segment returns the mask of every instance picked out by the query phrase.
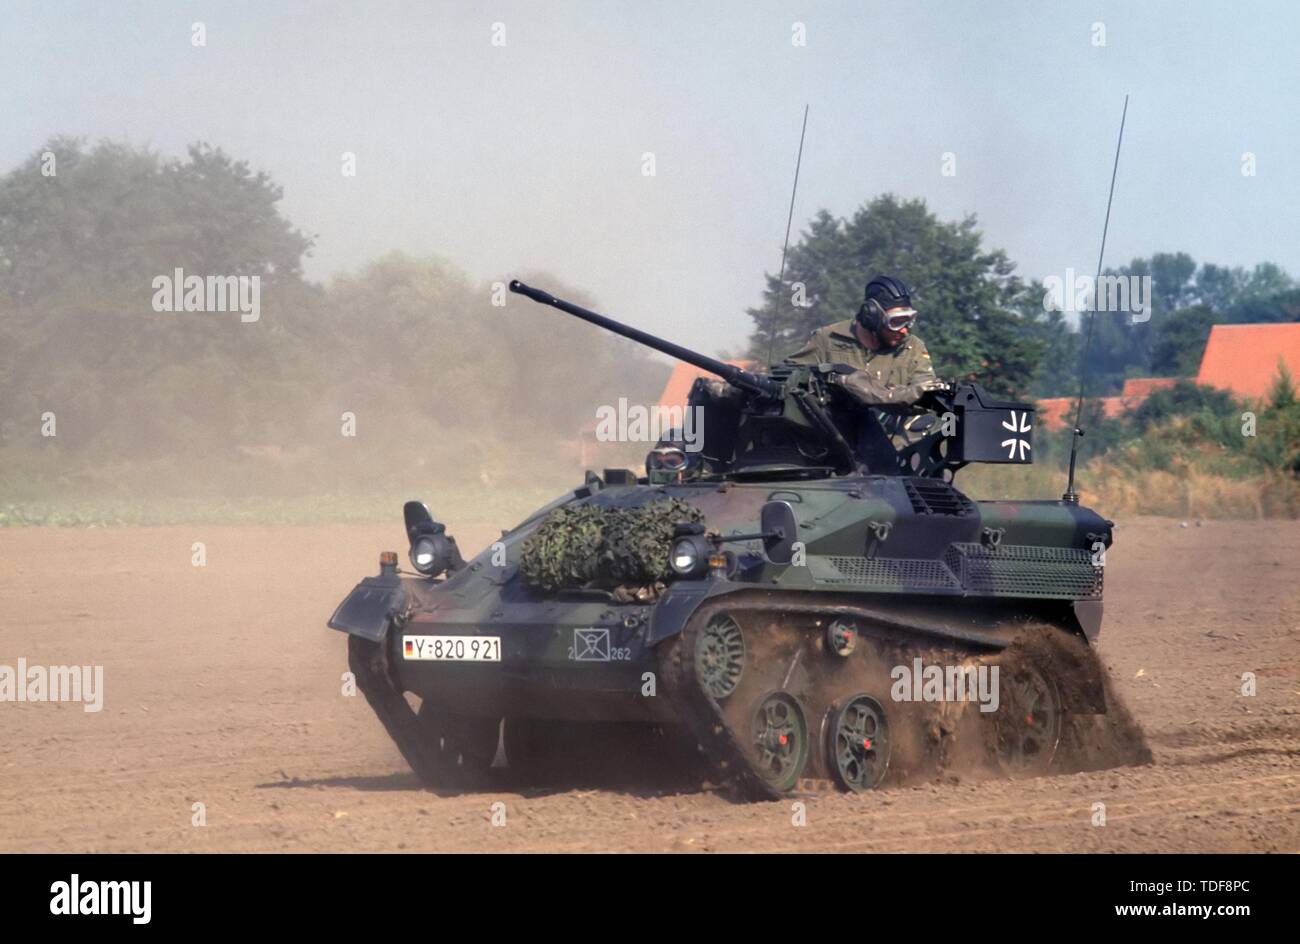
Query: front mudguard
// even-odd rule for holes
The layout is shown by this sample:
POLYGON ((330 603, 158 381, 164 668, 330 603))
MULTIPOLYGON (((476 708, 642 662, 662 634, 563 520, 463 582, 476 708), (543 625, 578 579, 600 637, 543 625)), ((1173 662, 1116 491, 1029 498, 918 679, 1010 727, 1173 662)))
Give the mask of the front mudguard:
POLYGON ((645 645, 651 647, 668 638, 680 634, 694 613, 705 601, 717 596, 747 588, 742 586, 706 578, 698 581, 682 581, 671 584, 657 602, 652 612, 645 645))
POLYGON ((364 578, 339 605, 327 624, 331 628, 378 643, 383 642, 394 617, 406 610, 408 601, 407 591, 401 578, 394 573, 364 578))

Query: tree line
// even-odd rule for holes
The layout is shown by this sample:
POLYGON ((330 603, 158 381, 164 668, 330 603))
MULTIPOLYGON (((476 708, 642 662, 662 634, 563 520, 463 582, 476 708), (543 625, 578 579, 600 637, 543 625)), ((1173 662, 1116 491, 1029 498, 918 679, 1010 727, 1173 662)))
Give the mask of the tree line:
MULTIPOLYGON (((861 303, 864 284, 873 274, 892 273, 910 286, 920 313, 916 331, 925 340, 941 377, 975 380, 1001 394, 1023 397, 1071 396, 1078 392, 1082 343, 1076 324, 1046 303, 1050 294, 1041 281, 1021 279, 1005 251, 988 247, 973 215, 955 222, 938 220, 922 200, 883 195, 867 201, 846 218, 821 210, 789 251, 784 282, 768 273, 762 303, 748 311, 754 325, 748 350, 759 359, 793 352, 818 326, 853 317, 861 303)), ((1138 376, 1194 377, 1213 323, 1300 321, 1300 285, 1277 265, 1266 261, 1250 269, 1195 262, 1188 253, 1159 253, 1105 271, 1105 276, 1150 277, 1151 294, 1145 318, 1107 311, 1096 314, 1087 363, 1090 396, 1117 393, 1126 378, 1138 376)))
MULTIPOLYGON (((572 466, 571 443, 602 403, 655 402, 671 367, 636 345, 531 305, 467 275, 448 260, 393 253, 320 285, 302 274, 314 242, 280 212, 281 188, 270 176, 205 143, 174 159, 125 144, 56 137, 0 180, 0 490, 55 486, 72 490, 171 482, 176 489, 347 489, 359 483, 517 478, 572 466), (156 279, 177 272, 260 280, 260 314, 253 324, 234 313, 158 310, 156 279)), ((799 348, 815 327, 853 316, 871 273, 895 273, 913 288, 921 315, 918 327, 942 377, 979 380, 998 394, 1038 397, 1074 394, 1078 383, 1080 334, 1062 312, 1044 309, 1044 285, 1020 277, 1005 251, 987 246, 974 216, 943 222, 923 202, 886 195, 869 199, 845 219, 820 210, 790 249, 784 284, 768 273, 748 344, 752 356, 777 359, 799 348)), ((1129 375, 1193 375, 1212 323, 1300 319, 1300 286, 1277 265, 1265 262, 1249 270, 1196 262, 1185 253, 1158 253, 1111 272, 1152 278, 1151 318, 1139 324, 1111 314, 1097 317, 1088 368, 1094 395, 1115 391, 1129 375)), ((544 274, 523 272, 582 304, 594 304, 581 290, 544 274)))
MULTIPOLYGON (((393 253, 321 286, 302 275, 314 241, 280 212, 281 189, 270 176, 208 144, 195 144, 183 158, 165 158, 146 149, 60 137, 0 178, 0 488, 15 495, 37 479, 69 490, 169 484, 175 490, 331 490, 437 479, 478 482, 573 467, 572 440, 600 406, 622 396, 655 402, 670 368, 638 346, 510 295, 497 283, 472 279, 448 260, 393 253), (201 276, 259 278, 260 316, 249 324, 236 312, 158 311, 156 281, 179 270, 201 276)), ((559 293, 591 304, 582 291, 545 274, 530 274, 559 293)))

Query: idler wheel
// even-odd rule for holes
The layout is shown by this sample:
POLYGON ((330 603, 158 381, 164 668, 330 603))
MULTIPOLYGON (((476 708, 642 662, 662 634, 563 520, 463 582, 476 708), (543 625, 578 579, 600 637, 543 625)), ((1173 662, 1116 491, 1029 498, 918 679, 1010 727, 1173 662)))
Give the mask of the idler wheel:
POLYGON ((752 745, 757 755, 756 768, 766 782, 777 792, 789 791, 796 785, 807 763, 809 752, 808 726, 802 708, 793 696, 783 691, 775 691, 760 699, 755 708, 752 726, 752 745))
POLYGON ((849 791, 860 792, 874 789, 883 781, 889 766, 891 747, 887 720, 883 706, 870 695, 858 693, 832 710, 828 739, 829 767, 840 785, 849 791))
POLYGON ((742 631, 735 619, 725 614, 719 614, 711 619, 697 637, 694 654, 696 675, 702 688, 715 700, 720 700, 730 695, 736 688, 743 672, 746 650, 742 631))
POLYGON ((1031 666, 1021 665, 1008 671, 1004 668, 1000 682, 1000 702, 993 721, 996 741, 995 755, 1002 771, 1013 778, 1044 774, 1053 760, 1063 730, 1063 708, 1058 688, 1053 681, 1031 666))

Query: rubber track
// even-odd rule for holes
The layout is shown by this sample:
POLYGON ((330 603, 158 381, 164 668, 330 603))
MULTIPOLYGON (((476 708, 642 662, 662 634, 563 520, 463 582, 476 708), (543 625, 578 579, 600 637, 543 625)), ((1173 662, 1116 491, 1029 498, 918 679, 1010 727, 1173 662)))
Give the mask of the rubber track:
POLYGON ((681 634, 665 642, 661 662, 661 671, 668 682, 668 690, 681 719, 695 739, 717 781, 735 791, 742 799, 754 801, 781 799, 784 795, 772 787, 753 766, 715 700, 700 685, 695 674, 693 656, 699 633, 719 607, 695 613, 681 634))
POLYGON ((394 686, 387 668, 384 645, 356 636, 348 636, 349 665, 358 686, 388 734, 412 769, 426 785, 433 786, 440 781, 441 766, 435 753, 430 747, 417 715, 400 691, 394 686))
MULTIPOLYGON (((679 717, 704 755, 715 782, 732 790, 742 799, 752 801, 772 800, 825 792, 834 786, 827 781, 801 779, 795 788, 785 793, 775 790, 755 767, 717 702, 706 691, 696 678, 693 655, 699 634, 716 612, 768 612, 778 615, 786 614, 786 607, 745 606, 738 609, 720 602, 694 614, 680 635, 662 643, 660 659, 661 673, 667 682, 667 690, 679 717)), ((986 641, 975 645, 969 639, 954 639, 944 631, 919 631, 913 626, 903 632, 913 635, 919 645, 933 645, 936 636, 946 637, 954 657, 977 654, 1006 647, 1006 642, 991 647, 986 641)), ((798 607, 801 616, 823 611, 822 607, 798 607)), ((847 608, 828 607, 824 611, 825 616, 837 615, 847 608)))

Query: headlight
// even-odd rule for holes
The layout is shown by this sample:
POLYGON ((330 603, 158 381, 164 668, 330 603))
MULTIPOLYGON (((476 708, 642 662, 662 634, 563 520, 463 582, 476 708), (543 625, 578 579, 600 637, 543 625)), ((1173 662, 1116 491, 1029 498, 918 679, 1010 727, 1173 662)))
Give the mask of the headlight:
POLYGON ((680 576, 694 578, 703 576, 708 566, 708 544, 702 536, 688 536, 680 538, 673 544, 670 562, 673 571, 680 576))
POLYGON ((445 539, 440 535, 426 535, 420 537, 411 545, 409 556, 412 565, 419 573, 427 575, 433 575, 446 569, 446 560, 445 539))
POLYGON ((432 539, 428 537, 421 537, 410 547, 409 558, 414 568, 421 573, 427 574, 432 570, 436 556, 432 539))

